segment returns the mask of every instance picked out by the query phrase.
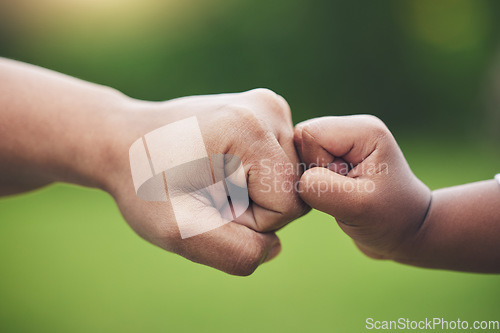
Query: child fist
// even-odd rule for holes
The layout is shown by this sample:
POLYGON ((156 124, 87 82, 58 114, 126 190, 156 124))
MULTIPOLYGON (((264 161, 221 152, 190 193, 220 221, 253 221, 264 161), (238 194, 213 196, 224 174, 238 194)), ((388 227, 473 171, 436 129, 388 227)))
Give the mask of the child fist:
POLYGON ((383 122, 374 116, 359 115, 339 117, 326 117, 309 120, 297 125, 295 129, 295 142, 297 150, 307 168, 300 180, 299 192, 303 200, 312 207, 335 217, 342 230, 350 236, 363 253, 373 258, 403 261, 411 261, 412 253, 418 246, 420 231, 431 203, 431 191, 412 172, 394 138, 383 122))

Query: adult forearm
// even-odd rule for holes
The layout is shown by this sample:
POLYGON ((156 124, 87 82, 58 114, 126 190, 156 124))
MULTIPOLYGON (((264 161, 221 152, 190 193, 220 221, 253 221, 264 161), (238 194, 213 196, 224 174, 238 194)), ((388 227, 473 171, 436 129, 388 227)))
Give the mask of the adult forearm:
POLYGON ((102 188, 106 186, 106 175, 111 171, 114 150, 112 146, 120 126, 120 111, 130 104, 128 98, 113 89, 80 80, 38 67, 0 58, 0 195, 23 191, 56 181, 63 181, 102 188))

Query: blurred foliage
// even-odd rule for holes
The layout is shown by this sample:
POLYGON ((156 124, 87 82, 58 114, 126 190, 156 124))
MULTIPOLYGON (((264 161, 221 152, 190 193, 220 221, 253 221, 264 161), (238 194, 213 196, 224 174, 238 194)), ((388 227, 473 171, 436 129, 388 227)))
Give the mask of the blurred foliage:
MULTIPOLYGON (((439 318, 447 320, 499 320, 500 276, 428 270, 382 261, 375 261, 363 256, 330 216, 314 211, 292 223, 278 233, 283 245, 283 251, 277 258, 263 265, 250 277, 234 277, 166 252, 143 241, 126 226, 111 197, 100 191, 65 185, 56 185, 25 195, 0 199, 0 332, 74 333, 257 332, 333 332, 346 333, 371 332, 365 329, 365 318, 380 320, 439 318)), ((416 175, 433 188, 491 178, 500 163, 500 156, 485 146, 420 142, 401 142, 416 175), (463 152, 475 151, 473 160, 463 152)))
POLYGON ((258 87, 267 87, 283 95, 291 104, 295 122, 322 115, 369 113, 381 117, 397 135, 430 135, 434 137, 485 137, 485 126, 494 118, 486 109, 486 95, 500 35, 500 2, 480 0, 348 1, 314 0, 233 1, 227 0, 17 0, 0 4, 0 55, 40 65, 88 80, 112 86, 136 98, 160 100, 188 95, 240 91, 258 87))
MULTIPOLYGON (((295 122, 322 115, 369 113, 380 116, 395 133, 415 173, 432 188, 491 178, 500 164, 498 148, 482 140, 499 132, 500 70, 497 53, 500 31, 500 1, 470 0, 350 0, 271 0, 0 0, 0 55, 20 60, 114 87, 135 98, 162 100, 188 95, 239 91, 266 86, 284 96, 291 104, 295 122), (497 86, 492 85, 494 69, 498 68, 497 86)), ((263 265, 252 277, 238 278, 201 266, 147 244, 128 229, 109 195, 93 190, 59 184, 27 195, 0 199, 0 332, 259 332, 363 332, 366 317, 384 320, 442 317, 448 320, 498 320, 500 291, 498 276, 426 270, 365 258, 327 215, 313 212, 280 231, 284 252, 271 263, 263 265)))

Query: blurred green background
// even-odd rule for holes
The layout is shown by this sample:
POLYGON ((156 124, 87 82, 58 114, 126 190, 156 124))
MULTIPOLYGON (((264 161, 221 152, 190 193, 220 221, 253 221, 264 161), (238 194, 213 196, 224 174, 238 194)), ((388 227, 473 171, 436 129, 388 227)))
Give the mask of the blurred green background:
MULTIPOLYGON (((369 113, 381 117, 395 134, 414 172, 433 189, 492 177, 500 168, 500 2, 478 0, 352 1, 286 0, 263 1, 249 0, 14 0, 0 2, 0 56, 13 58, 114 87, 131 96, 144 99, 161 100, 188 95, 240 91, 258 87, 271 88, 289 100, 295 122, 322 115, 369 113)), ((442 317, 448 320, 500 320, 500 277, 420 269, 387 262, 375 262, 361 255, 330 217, 314 211, 281 231, 283 254, 247 278, 232 277, 153 247, 140 239, 126 225, 110 197, 102 192, 68 185, 55 185, 36 192, 0 199, 0 332, 365 332, 365 319, 388 320, 442 317)))

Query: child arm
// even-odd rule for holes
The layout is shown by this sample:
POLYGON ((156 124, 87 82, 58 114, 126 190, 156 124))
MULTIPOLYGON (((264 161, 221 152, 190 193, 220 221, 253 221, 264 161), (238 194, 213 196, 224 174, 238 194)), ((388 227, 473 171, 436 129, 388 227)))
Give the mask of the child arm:
POLYGON ((342 230, 349 235, 363 252, 372 258, 388 259, 407 264, 424 267, 479 272, 500 273, 500 185, 493 180, 438 190, 432 192, 413 174, 393 136, 384 124, 376 117, 362 115, 342 117, 327 117, 310 120, 296 126, 295 133, 296 147, 303 161, 310 168, 302 175, 299 191, 302 198, 312 207, 334 216, 342 230))

